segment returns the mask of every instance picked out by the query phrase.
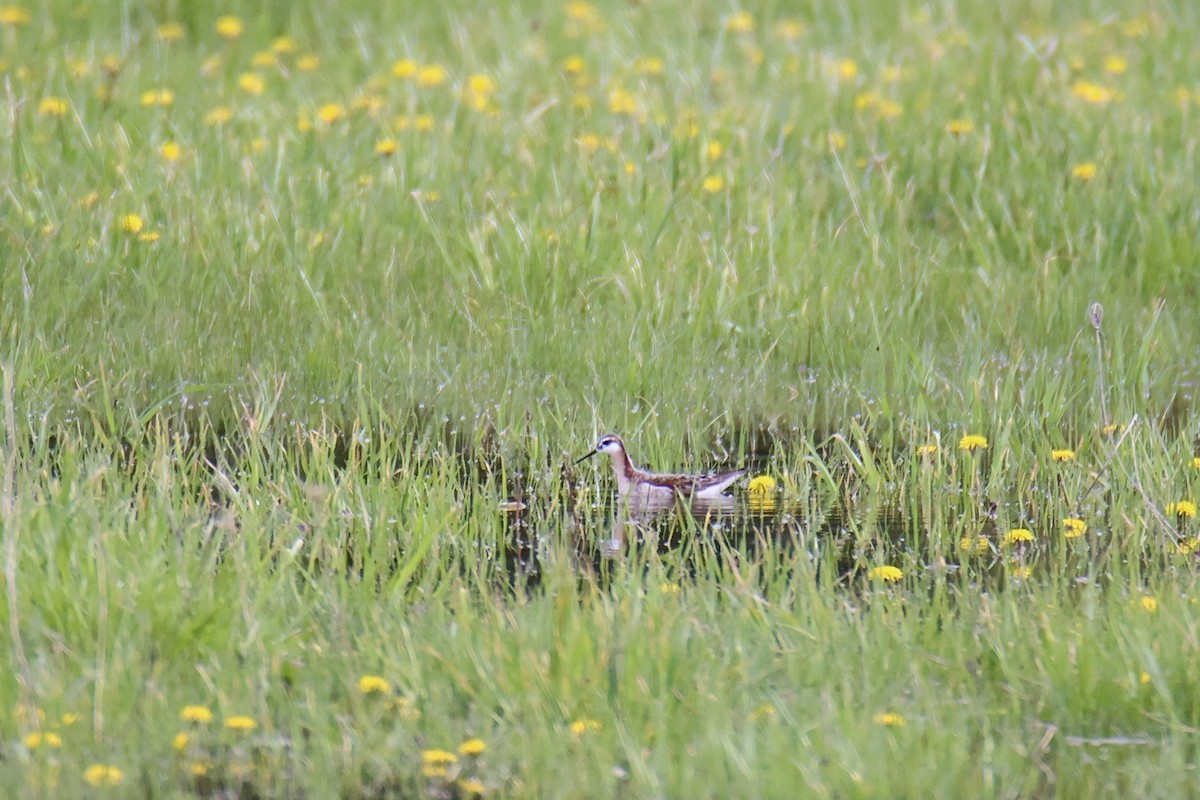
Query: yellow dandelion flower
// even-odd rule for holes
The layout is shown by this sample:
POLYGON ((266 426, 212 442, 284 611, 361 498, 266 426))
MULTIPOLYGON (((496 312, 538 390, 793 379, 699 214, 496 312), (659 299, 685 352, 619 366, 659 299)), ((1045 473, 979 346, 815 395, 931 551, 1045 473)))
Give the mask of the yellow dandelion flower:
POLYGON ((846 135, 839 131, 834 130, 829 132, 827 136, 827 141, 829 146, 832 151, 839 151, 844 150, 848 142, 846 135))
POLYGON ((464 103, 468 106, 478 111, 483 111, 491 109, 493 105, 490 92, 477 92, 468 87, 464 87, 461 94, 464 103))
POLYGON ((422 752, 422 761, 426 764, 450 764, 455 762, 459 759, 456 754, 442 749, 427 749, 422 752))
POLYGON ((756 491, 752 488, 747 497, 747 504, 750 511, 759 514, 767 514, 775 511, 778 506, 778 494, 773 490, 774 482, 772 479, 772 490, 766 490, 760 489, 756 491))
POLYGON ((382 109, 385 104, 385 100, 382 96, 375 94, 366 94, 355 97, 350 107, 357 111, 364 111, 372 116, 376 114, 382 109))
POLYGON ((1080 537, 1086 532, 1088 527, 1086 522, 1077 518, 1066 518, 1062 520, 1063 534, 1065 538, 1071 539, 1080 537))
POLYGON ((663 582, 659 588, 661 594, 680 594, 680 588, 678 584, 667 582, 663 582))
POLYGON ((1114 55, 1107 58, 1104 63, 1104 71, 1113 75, 1119 75, 1124 73, 1128 68, 1128 60, 1122 57, 1114 55))
POLYGON ((209 772, 212 766, 211 762, 203 761, 194 761, 188 764, 188 771, 191 776, 199 778, 206 776, 209 772))
POLYGON ((433 764, 427 764, 422 766, 421 773, 424 777, 431 778, 444 778, 448 776, 448 770, 445 766, 433 764))
POLYGON ((776 488, 777 484, 776 480, 770 475, 763 474, 754 477, 749 481, 748 488, 748 492, 752 495, 765 495, 771 492, 776 488))
POLYGON ((845 80, 852 80, 859 74, 859 68, 856 62, 851 59, 842 59, 836 63, 836 73, 839 78, 845 80))
POLYGON ((392 692, 392 687, 389 681, 380 676, 374 675, 363 675, 358 680, 357 687, 359 692, 366 695, 373 694, 390 695, 392 692))
POLYGON ((83 775, 85 782, 94 787, 113 787, 119 785, 123 779, 123 772, 115 766, 107 764, 96 763, 85 769, 83 775))
POLYGON ((706 147, 706 156, 708 160, 715 160, 721 157, 723 150, 722 144, 718 141, 709 141, 706 147))
POLYGON ((890 565, 882 565, 873 568, 868 571, 868 578, 886 583, 900 581, 903 577, 903 571, 897 567, 890 565))
POLYGON ((342 119, 345 115, 345 108, 339 104, 333 103, 328 103, 319 108, 317 114, 317 119, 322 123, 328 125, 332 124, 342 119))
POLYGON ((661 74, 663 70, 663 63, 661 58, 650 56, 643 56, 635 59, 632 66, 635 73, 652 76, 661 74))
POLYGON ((704 178, 702 182, 702 187, 703 191, 709 194, 715 194, 721 191, 725 187, 725 182, 722 176, 718 175, 711 175, 704 178))
POLYGON ((990 551, 990 545, 989 540, 984 536, 978 535, 976 536, 966 536, 961 538, 959 544, 960 550, 967 554, 984 555, 990 551))
POLYGON ((436 126, 436 122, 433 116, 429 114, 421 114, 416 116, 413 122, 413 127, 419 132, 430 132, 434 130, 436 126))
POLYGON ((238 77, 237 82, 238 87, 243 91, 249 94, 257 96, 263 94, 265 87, 265 81, 261 76, 255 73, 243 73, 238 77))
POLYGON ((140 232, 144 226, 144 221, 138 214, 130 214, 122 216, 119 220, 119 225, 122 232, 132 234, 136 234, 140 232))
POLYGON ((799 21, 795 19, 785 19, 778 22, 775 27, 775 32, 778 37, 788 42, 794 42, 803 37, 806 31, 805 26, 799 21))
POLYGON ((1197 512, 1197 505, 1193 502, 1185 500, 1169 504, 1166 509, 1166 516, 1195 517, 1197 512))
POLYGON ((1022 543, 1028 543, 1034 541, 1034 536, 1030 530, 1023 528, 1015 528, 1010 530, 1005 534, 1004 541, 1006 545, 1012 545, 1022 543))
POLYGON ((725 19, 724 26, 727 31, 738 33, 747 33, 755 31, 755 21, 752 15, 747 12, 737 12, 730 15, 725 19))
POLYGON ((169 141, 162 144, 160 148, 160 153, 165 160, 169 162, 174 162, 178 160, 182 153, 181 147, 173 141, 169 141))
POLYGON ((599 721, 592 719, 585 718, 570 722, 569 729, 574 735, 579 736, 587 732, 601 729, 602 725, 599 721))
POLYGON ((416 62, 410 59, 401 59, 393 62, 391 70, 393 76, 400 79, 409 79, 416 75, 418 71, 418 66, 416 62))
POLYGON ((68 104, 64 99, 54 96, 47 96, 40 101, 38 108, 38 114, 45 116, 63 117, 68 112, 68 104))
POLYGON ((479 778, 462 778, 457 781, 457 787, 463 794, 470 795, 483 795, 486 791, 486 785, 479 778))
POLYGON ((904 727, 906 724, 906 720, 902 715, 891 712, 881 712, 874 715, 873 720, 875 724, 887 727, 904 727))
POLYGON ((1145 671, 1141 671, 1139 677, 1139 682, 1143 685, 1148 685, 1151 681, 1151 675, 1145 671))
POLYGON ((1200 470, 1200 457, 1193 457, 1191 464, 1194 469, 1200 470))
POLYGON ((495 91, 497 86, 494 80, 486 74, 473 74, 468 79, 467 86, 470 91, 479 94, 487 94, 495 91))
POLYGON ((608 99, 608 106, 611 113, 616 114, 620 114, 631 115, 637 113, 637 101, 634 95, 629 91, 619 88, 614 88, 609 92, 608 99))
POLYGON ((173 737, 172 744, 173 749, 178 752, 181 752, 187 749, 190 741, 189 733, 183 732, 179 732, 173 737))
POLYGON ((1136 38, 1144 36, 1148 33, 1154 20, 1150 15, 1142 15, 1122 24, 1121 29, 1124 35, 1131 38, 1136 38))
POLYGON ((389 157, 395 154, 399 150, 399 146, 395 139, 388 138, 378 140, 373 151, 378 155, 384 157, 389 157))
POLYGON ((937 454, 939 449, 937 443, 927 443, 918 447, 916 451, 917 455, 925 457, 929 457, 937 454))
POLYGON ((873 91, 859 92, 855 97, 854 106, 856 110, 862 110, 874 107, 880 103, 882 99, 878 92, 873 91))
POLYGON ((885 119, 894 119, 900 116, 903 112, 903 106, 895 101, 885 99, 880 101, 877 107, 878 114, 885 119))
POLYGON ((163 88, 143 92, 140 98, 141 105, 146 107, 155 106, 167 107, 173 104, 175 97, 173 90, 163 88))
POLYGON ((297 50, 297 45, 294 39, 286 35, 278 37, 271 42, 270 48, 272 52, 282 55, 288 55, 293 53, 297 50))
POLYGON ((228 15, 219 17, 216 21, 215 28, 218 35, 222 38, 228 40, 233 40, 238 38, 244 33, 244 23, 239 17, 228 15))
POLYGON ((228 122, 232 119, 233 113, 228 107, 222 106, 217 106, 209 111, 204 118, 204 123, 211 126, 219 126, 228 122))
POLYGON ((26 24, 30 21, 30 16, 27 10, 18 6, 2 6, 0 9, 0 24, 11 26, 17 26, 26 24))
POLYGON ((1072 166, 1070 175, 1074 178, 1085 182, 1090 181, 1096 177, 1098 170, 1097 165, 1093 162, 1082 162, 1072 166))
POLYGON ((566 4, 565 11, 568 18, 576 20, 582 20, 595 14, 595 9, 585 0, 572 0, 566 4))
POLYGON ((593 5, 585 0, 573 0, 567 3, 565 8, 567 16, 573 20, 582 21, 588 21, 598 16, 598 12, 593 5))
POLYGON ((300 57, 296 62, 297 69, 302 72, 312 72, 318 69, 320 65, 320 60, 315 54, 307 54, 300 57))
POLYGON ((422 66, 418 71, 416 77, 418 85, 425 87, 435 87, 444 83, 447 77, 446 71, 442 66, 435 64, 422 66))
POLYGON ((574 21, 584 23, 590 26, 598 25, 601 21, 599 13, 592 4, 583 0, 572 0, 565 5, 565 11, 568 18, 574 21))
POLYGON ((487 747, 486 743, 482 740, 477 738, 473 738, 464 742, 459 746, 458 751, 460 754, 470 756, 478 755, 486 751, 487 747))
POLYGON ((150 243, 158 241, 161 237, 161 233, 157 231, 145 231, 138 234, 138 241, 150 243))
POLYGON ((27 749, 34 750, 41 748, 43 746, 50 748, 60 748, 62 743, 61 737, 52 732, 32 732, 24 736, 22 741, 27 749))
POLYGON ((1146 613, 1155 613, 1158 609, 1158 601, 1152 596, 1144 596, 1140 598, 1139 605, 1146 613))
POLYGON ((988 448, 988 442, 987 438, 981 435, 973 434, 967 434, 960 439, 958 445, 958 449, 968 452, 973 452, 977 450, 984 450, 988 448))
POLYGON ((165 42, 177 42, 184 37, 184 27, 178 23, 165 23, 158 25, 157 31, 158 41, 165 42))
POLYGON ((251 66, 257 69, 263 69, 272 67, 277 64, 277 55, 271 51, 259 51, 252 55, 250 62, 251 66))
POLYGON ((61 717, 61 724, 65 727, 69 727, 75 725, 81 718, 80 714, 68 712, 61 717))
POLYGON ((415 704, 411 698, 402 696, 396 697, 390 702, 388 708, 404 720, 414 720, 419 719, 421 715, 420 710, 416 708, 415 704))
POLYGON ((1077 98, 1091 105, 1103 106, 1115 99, 1115 91, 1093 82, 1080 80, 1072 86, 1072 94, 1077 98))
POLYGON ((1060 462, 1067 462, 1074 461, 1076 457, 1075 451, 1070 449, 1055 449, 1051 451, 1051 457, 1053 461, 1060 462))
POLYGON ((111 77, 119 75, 123 67, 121 60, 116 55, 109 55, 103 57, 101 61, 101 67, 104 72, 111 77))
POLYGON ((1032 575, 1032 568, 1026 565, 1017 564, 1011 566, 1009 570, 1010 577, 1019 580, 1024 580, 1030 578, 1032 575))
POLYGON ((967 119, 954 119, 946 123, 945 128, 946 132, 954 136, 963 136, 972 133, 974 129, 974 125, 972 121, 967 119))
POLYGON ((235 715, 226 718, 224 722, 226 728, 236 731, 250 731, 256 728, 257 724, 255 720, 249 716, 243 715, 235 715))
POLYGON ((1181 555, 1189 555, 1197 551, 1200 546, 1200 539, 1193 537, 1188 537, 1177 542, 1174 546, 1174 553, 1181 555))
POLYGON ((754 721, 776 716, 777 710, 771 703, 766 703, 751 711, 747 716, 747 720, 754 721))
POLYGON ((188 705, 181 708, 180 717, 182 721, 199 724, 209 724, 213 719, 213 712, 208 708, 201 705, 188 705))
POLYGON ((576 55, 567 57, 562 63, 562 70, 568 75, 580 75, 586 73, 586 67, 584 59, 576 55))

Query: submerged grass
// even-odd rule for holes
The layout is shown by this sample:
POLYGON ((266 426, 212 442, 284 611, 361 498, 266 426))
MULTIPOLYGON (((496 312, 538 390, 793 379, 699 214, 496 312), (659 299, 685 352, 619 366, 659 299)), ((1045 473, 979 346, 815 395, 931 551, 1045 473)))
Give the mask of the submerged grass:
POLYGON ((1197 183, 1195 7, 1156 2, 1136 16, 1106 3, 747 5, 533 2, 385 8, 317 1, 263 4, 223 18, 191 4, 81 8, 58 2, 0 7, 4 115, 0 360, 4 368, 3 556, 0 784, 10 796, 466 797, 471 796, 1184 796, 1196 780, 1196 575, 1197 183), (639 460, 666 469, 746 462, 778 483, 754 501, 770 513, 709 524, 673 518, 604 558, 614 514, 603 474, 569 466, 601 429, 620 429, 639 460))

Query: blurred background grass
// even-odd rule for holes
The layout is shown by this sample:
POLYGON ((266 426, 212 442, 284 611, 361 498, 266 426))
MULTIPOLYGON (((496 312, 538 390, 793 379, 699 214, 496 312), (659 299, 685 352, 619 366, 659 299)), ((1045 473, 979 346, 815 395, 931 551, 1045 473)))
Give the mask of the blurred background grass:
POLYGON ((630 426, 648 408, 676 432, 715 418, 835 423, 849 414, 883 408, 945 423, 980 414, 975 396, 1003 383, 1034 387, 1061 414, 1089 414, 1090 351, 1075 346, 1090 302, 1104 302, 1109 333, 1130 361, 1113 382, 1120 410, 1160 413, 1195 381, 1195 286, 1196 84, 1190 49, 1194 8, 1158 5, 1137 16, 1033 2, 1005 8, 906 4, 730 10, 714 6, 513 4, 481 11, 468 4, 402 15, 343 4, 268 5, 243 19, 239 36, 223 40, 211 12, 124 4, 117 15, 50 5, 6 32, 8 196, 1 228, 11 257, 3 276, 4 350, 20 371, 21 400, 34 412, 88 406, 102 373, 114 393, 143 409, 192 384, 243 400, 258 382, 287 377, 286 411, 311 418, 316 397, 341 406, 356 385, 397 409, 424 403, 457 415, 489 409, 514 420, 548 401, 570 416, 588 406, 610 426, 630 426), (142 221, 137 233, 121 230, 128 214, 142 221))

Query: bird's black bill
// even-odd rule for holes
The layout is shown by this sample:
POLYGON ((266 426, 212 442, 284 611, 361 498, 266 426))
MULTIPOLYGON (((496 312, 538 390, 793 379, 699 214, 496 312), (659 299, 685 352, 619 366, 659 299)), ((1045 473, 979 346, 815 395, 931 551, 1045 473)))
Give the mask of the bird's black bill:
POLYGON ((588 453, 574 462, 574 465, 577 465, 590 458, 596 455, 598 452, 597 450, 593 450, 588 453))

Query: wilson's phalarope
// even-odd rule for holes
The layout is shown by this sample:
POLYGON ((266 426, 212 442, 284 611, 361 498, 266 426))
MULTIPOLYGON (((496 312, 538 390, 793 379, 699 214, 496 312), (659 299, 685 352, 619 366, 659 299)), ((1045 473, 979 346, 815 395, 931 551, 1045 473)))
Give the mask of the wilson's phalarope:
POLYGON ((618 493, 623 498, 633 499, 641 503, 673 500, 677 496, 690 499, 717 498, 735 481, 746 473, 746 468, 708 475, 676 474, 653 473, 637 468, 628 455, 621 439, 615 435, 609 434, 601 437, 593 450, 574 463, 578 464, 602 452, 611 456, 618 484, 618 493))

